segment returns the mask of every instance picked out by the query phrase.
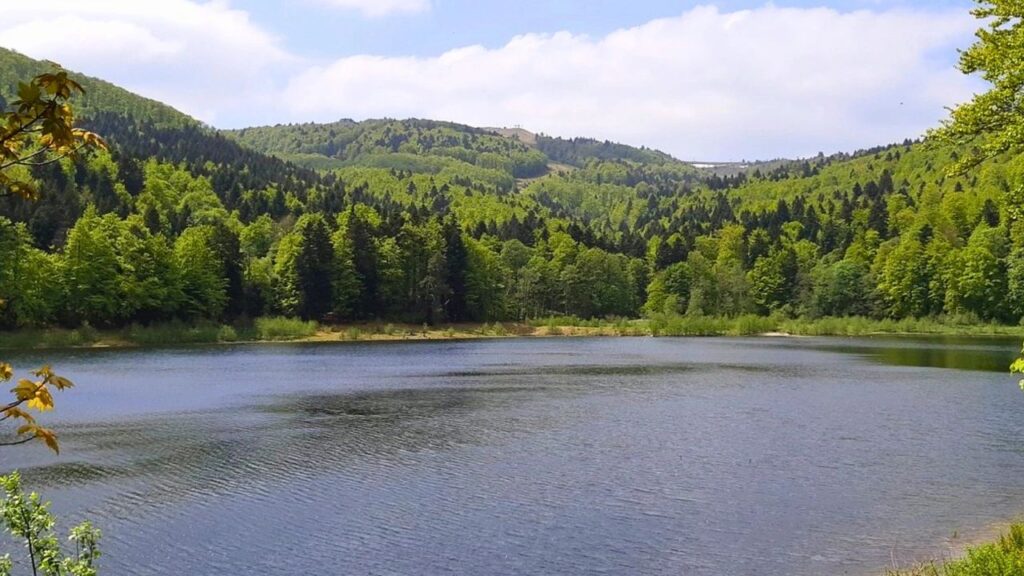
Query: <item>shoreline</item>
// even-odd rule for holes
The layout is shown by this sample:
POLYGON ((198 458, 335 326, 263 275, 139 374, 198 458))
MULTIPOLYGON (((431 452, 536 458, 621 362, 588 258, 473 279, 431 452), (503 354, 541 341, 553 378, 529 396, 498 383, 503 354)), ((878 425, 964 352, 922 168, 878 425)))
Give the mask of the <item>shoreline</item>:
POLYGON ((681 317, 624 320, 583 320, 572 318, 559 318, 513 323, 463 323, 435 326, 374 322, 326 325, 285 318, 262 318, 242 327, 212 324, 191 325, 175 323, 101 330, 86 326, 78 329, 50 328, 0 332, 0 350, 21 351, 56 349, 129 348, 168 345, 292 343, 431 341, 512 338, 610 337, 748 337, 771 338, 834 337, 935 337, 1024 338, 1024 327, 984 324, 954 324, 935 319, 892 321, 857 318, 789 319, 747 316, 735 318, 681 317))
POLYGON ((883 573, 887 576, 940 576, 947 573, 964 574, 988 574, 987 569, 992 567, 991 562, 993 558, 997 558, 997 563, 1020 562, 1019 556, 1022 552, 1019 539, 1007 538, 1012 532, 1024 530, 1024 526, 1019 519, 997 520, 977 528, 966 535, 956 533, 945 538, 943 544, 946 550, 941 556, 918 562, 908 566, 891 566, 883 573))

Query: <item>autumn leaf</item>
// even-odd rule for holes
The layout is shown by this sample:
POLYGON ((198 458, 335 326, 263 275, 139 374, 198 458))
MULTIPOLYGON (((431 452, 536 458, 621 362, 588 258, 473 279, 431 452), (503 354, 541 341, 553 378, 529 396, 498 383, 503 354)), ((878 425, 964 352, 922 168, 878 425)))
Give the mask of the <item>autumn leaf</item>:
POLYGON ((18 383, 11 391, 19 401, 25 401, 33 399, 36 395, 36 391, 40 386, 40 384, 26 379, 22 379, 18 383))
POLYGON ((51 430, 43 428, 38 428, 35 432, 36 437, 40 439, 53 451, 58 454, 60 452, 56 434, 51 430))
POLYGON ((28 401, 27 406, 40 411, 41 412, 52 410, 54 408, 54 404, 52 396, 48 389, 44 386, 39 386, 34 397, 28 401))
POLYGON ((34 423, 35 421, 33 416, 17 407, 12 407, 3 411, 4 417, 7 418, 11 418, 20 419, 28 423, 34 423))

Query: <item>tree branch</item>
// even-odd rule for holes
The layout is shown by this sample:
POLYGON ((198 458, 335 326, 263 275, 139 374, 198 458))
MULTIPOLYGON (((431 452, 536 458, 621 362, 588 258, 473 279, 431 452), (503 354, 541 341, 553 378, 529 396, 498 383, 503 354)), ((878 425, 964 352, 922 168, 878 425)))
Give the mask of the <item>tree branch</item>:
POLYGON ((38 438, 37 434, 29 437, 20 440, 8 442, 0 442, 0 447, 5 447, 18 445, 27 443, 38 438))

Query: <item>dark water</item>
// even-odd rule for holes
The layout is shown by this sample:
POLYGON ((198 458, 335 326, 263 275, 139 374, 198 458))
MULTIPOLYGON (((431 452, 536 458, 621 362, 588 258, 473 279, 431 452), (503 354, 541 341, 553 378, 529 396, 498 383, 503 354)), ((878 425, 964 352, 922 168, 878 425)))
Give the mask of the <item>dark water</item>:
MULTIPOLYGON (((271 345, 135 351, 79 351, 44 355, 79 386, 57 398, 64 452, 58 459, 33 446, 4 452, 3 469, 16 467, 70 519, 90 518, 104 530, 103 573, 120 575, 481 574, 837 575, 877 573, 891 563, 942 555, 955 532, 964 539, 1024 513, 1024 394, 1005 370, 1019 343, 1005 340, 709 339, 653 339, 633 338, 320 345, 271 345)), ((43 359, 24 355, 13 359, 24 365, 43 359)))

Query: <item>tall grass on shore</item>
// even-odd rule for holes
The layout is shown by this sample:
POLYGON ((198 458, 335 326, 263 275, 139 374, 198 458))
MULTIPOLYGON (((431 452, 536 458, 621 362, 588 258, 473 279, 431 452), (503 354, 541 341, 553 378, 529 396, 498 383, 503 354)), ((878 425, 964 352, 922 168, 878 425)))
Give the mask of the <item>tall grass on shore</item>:
POLYGON ((253 322, 234 326, 203 322, 194 324, 177 321, 146 326, 135 324, 119 329, 99 330, 88 325, 73 329, 56 328, 42 329, 26 329, 0 332, 0 349, 40 349, 69 348, 101 344, 114 346, 125 345, 152 346, 180 344, 200 344, 245 341, 284 341, 308 338, 317 334, 320 328, 316 322, 282 317, 256 318, 253 322))
POLYGON ((284 317, 265 317, 256 319, 253 324, 253 340, 269 340, 273 341, 292 340, 311 337, 317 333, 319 329, 317 322, 311 320, 305 321, 300 319, 284 317))
POLYGON ((529 320, 527 324, 463 324, 442 329, 437 327, 373 323, 322 327, 317 322, 284 317, 266 317, 230 325, 211 323, 192 324, 179 321, 145 326, 134 324, 124 328, 100 330, 86 324, 78 328, 23 329, 15 331, 0 331, 0 349, 66 348, 97 345, 121 346, 140 345, 145 346, 264 341, 291 341, 326 337, 328 329, 335 333, 332 340, 385 339, 526 336, 753 336, 773 333, 812 336, 859 336, 899 334, 1024 337, 1024 327, 981 323, 972 318, 940 317, 894 320, 857 317, 789 318, 782 315, 763 316, 751 315, 728 317, 658 314, 645 319, 613 318, 583 319, 571 316, 556 316, 529 320))
POLYGON ((968 549, 966 555, 962 558, 941 564, 931 563, 907 570, 888 571, 889 576, 1024 576, 1024 524, 1013 524, 1007 533, 1001 536, 998 541, 968 549))

